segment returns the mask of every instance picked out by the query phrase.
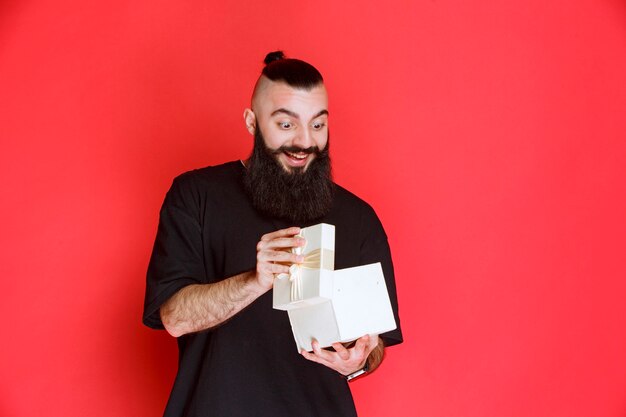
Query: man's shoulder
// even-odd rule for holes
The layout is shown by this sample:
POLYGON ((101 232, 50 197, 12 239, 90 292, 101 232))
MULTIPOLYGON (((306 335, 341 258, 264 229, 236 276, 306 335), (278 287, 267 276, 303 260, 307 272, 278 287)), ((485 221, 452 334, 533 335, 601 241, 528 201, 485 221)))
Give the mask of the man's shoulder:
POLYGON ((178 202, 183 201, 192 201, 197 203, 205 200, 211 196, 218 198, 224 194, 236 192, 241 188, 240 179, 243 174, 243 166, 240 161, 233 161, 222 164, 195 169, 183 173, 175 177, 168 193, 169 200, 178 202))
POLYGON ((339 206, 354 210, 355 209, 369 211, 373 213, 374 211, 371 205, 360 197, 343 187, 335 183, 334 182, 335 192, 335 203, 339 206))
POLYGON ((368 227, 371 225, 380 225, 380 221, 373 207, 361 197, 341 186, 335 183, 334 186, 335 187, 333 208, 331 211, 332 220, 338 222, 355 222, 361 227, 368 227))
POLYGON ((243 166, 240 161, 231 161, 219 165, 203 167, 191 170, 178 175, 173 179, 172 189, 191 190, 217 190, 221 188, 228 188, 238 184, 243 173, 243 166))
POLYGON ((240 161, 231 161, 218 165, 208 166, 191 170, 178 175, 174 180, 174 182, 185 183, 209 183, 216 182, 218 183, 227 180, 233 180, 240 177, 243 167, 240 161))

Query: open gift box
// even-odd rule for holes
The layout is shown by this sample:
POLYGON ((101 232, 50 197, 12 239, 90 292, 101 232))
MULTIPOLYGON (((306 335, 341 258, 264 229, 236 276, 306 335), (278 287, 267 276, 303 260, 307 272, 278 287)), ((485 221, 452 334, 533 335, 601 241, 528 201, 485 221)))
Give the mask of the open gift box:
POLYGON ((291 265, 290 274, 282 274, 275 278, 273 293, 274 308, 287 311, 298 350, 312 351, 311 342, 314 338, 322 347, 327 347, 336 342, 350 342, 366 334, 379 334, 395 329, 396 325, 391 306, 381 265, 377 263, 334 271, 334 226, 325 223, 301 229, 300 235, 306 239, 306 245, 300 249, 306 260, 300 265, 291 265))

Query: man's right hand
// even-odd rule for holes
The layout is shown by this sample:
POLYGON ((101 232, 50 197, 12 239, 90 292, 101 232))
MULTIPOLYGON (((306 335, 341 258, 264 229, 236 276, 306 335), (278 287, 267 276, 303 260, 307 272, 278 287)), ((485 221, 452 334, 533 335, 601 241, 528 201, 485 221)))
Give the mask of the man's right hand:
POLYGON ((282 273, 288 273, 290 264, 303 263, 303 256, 292 253, 291 249, 297 247, 301 247, 305 245, 305 239, 296 235, 301 232, 299 227, 291 227, 276 231, 263 235, 257 245, 257 253, 256 278, 259 285, 266 289, 270 289, 273 285, 274 275, 282 273))

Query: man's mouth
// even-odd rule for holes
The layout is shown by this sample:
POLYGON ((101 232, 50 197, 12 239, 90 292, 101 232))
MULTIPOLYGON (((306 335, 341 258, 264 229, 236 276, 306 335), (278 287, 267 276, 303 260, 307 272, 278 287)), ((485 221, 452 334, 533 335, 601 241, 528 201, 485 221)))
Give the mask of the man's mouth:
POLYGON ((290 158, 298 161, 303 160, 305 160, 309 154, 308 153, 300 152, 296 152, 298 153, 285 151, 283 152, 290 158))
POLYGON ((277 157, 281 154, 285 156, 279 158, 282 162, 285 168, 299 168, 306 167, 311 159, 315 158, 317 151, 317 147, 302 148, 296 147, 290 147, 284 146, 273 152, 277 157))
POLYGON ((310 153, 302 152, 292 152, 284 150, 283 153, 285 155, 285 159, 284 163, 288 166, 295 168, 301 167, 305 167, 308 162, 310 153))

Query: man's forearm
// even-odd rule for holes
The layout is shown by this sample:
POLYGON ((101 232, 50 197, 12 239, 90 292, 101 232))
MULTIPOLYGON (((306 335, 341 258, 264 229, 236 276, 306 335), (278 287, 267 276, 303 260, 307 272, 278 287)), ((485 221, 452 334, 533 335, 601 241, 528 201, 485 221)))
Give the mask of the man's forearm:
POLYGON ((263 235, 257 245, 257 262, 255 270, 230 277, 218 282, 210 284, 193 284, 181 289, 160 307, 161 319, 165 328, 172 336, 177 337, 189 333, 201 331, 220 325, 246 307, 272 287, 275 274, 286 273, 290 270, 287 265, 304 261, 302 256, 291 252, 291 248, 304 246, 305 240, 296 236, 301 230, 297 227, 291 227, 263 235))
POLYGON ((268 290, 259 284, 254 272, 250 271, 210 284, 193 284, 183 288, 173 295, 160 309, 161 318, 165 328, 172 336, 178 337, 188 333, 196 332, 218 326, 239 312, 268 290))

